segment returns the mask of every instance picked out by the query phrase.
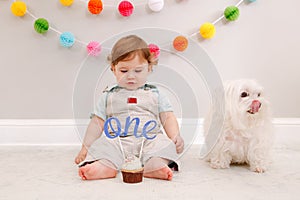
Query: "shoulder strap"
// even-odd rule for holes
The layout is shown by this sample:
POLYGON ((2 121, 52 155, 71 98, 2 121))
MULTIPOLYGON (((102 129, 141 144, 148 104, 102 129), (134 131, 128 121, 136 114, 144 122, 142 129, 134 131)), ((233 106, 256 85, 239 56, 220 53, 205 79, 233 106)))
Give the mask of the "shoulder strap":
POLYGON ((114 85, 109 87, 107 86, 103 91, 103 93, 108 92, 112 92, 117 91, 115 90, 122 88, 117 85, 114 85))
POLYGON ((158 88, 154 85, 150 84, 145 84, 144 86, 144 90, 149 90, 156 89, 158 88))

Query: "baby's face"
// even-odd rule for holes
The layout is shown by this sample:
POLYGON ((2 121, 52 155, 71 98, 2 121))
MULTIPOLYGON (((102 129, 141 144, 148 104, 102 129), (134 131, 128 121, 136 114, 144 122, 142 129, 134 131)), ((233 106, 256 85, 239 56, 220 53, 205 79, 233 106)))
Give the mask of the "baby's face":
POLYGON ((149 71, 149 65, 146 59, 140 59, 140 58, 137 54, 132 60, 124 61, 119 61, 117 65, 116 64, 113 71, 116 78, 119 86, 123 87, 129 90, 135 90, 145 84, 147 80, 147 78, 150 72, 149 71))

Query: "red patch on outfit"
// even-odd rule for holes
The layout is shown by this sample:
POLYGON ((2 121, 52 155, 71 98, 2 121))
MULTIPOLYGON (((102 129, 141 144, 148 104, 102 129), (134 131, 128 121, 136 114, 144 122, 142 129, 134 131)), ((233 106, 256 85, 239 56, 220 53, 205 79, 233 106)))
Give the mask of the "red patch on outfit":
POLYGON ((135 97, 130 97, 127 99, 127 103, 130 104, 137 104, 137 98, 135 97))

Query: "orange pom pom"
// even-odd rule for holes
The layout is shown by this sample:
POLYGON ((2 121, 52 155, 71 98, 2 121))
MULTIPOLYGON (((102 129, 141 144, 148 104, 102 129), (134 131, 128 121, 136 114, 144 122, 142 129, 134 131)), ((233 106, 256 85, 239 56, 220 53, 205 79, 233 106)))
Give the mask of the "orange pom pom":
POLYGON ((188 46, 188 41, 186 37, 182 36, 177 36, 173 41, 173 47, 178 51, 184 51, 188 46))
POLYGON ((88 9, 90 12, 91 13, 97 15, 95 14, 100 14, 103 9, 103 4, 101 0, 90 0, 88 4, 88 9))

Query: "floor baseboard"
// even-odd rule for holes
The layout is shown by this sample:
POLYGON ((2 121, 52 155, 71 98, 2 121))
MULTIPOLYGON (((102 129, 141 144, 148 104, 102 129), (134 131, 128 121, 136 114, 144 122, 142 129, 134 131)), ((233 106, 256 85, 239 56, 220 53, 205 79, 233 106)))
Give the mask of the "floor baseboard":
MULTIPOLYGON (((80 145, 82 140, 81 139, 88 124, 88 120, 80 120, 75 122, 73 119, 29 119, 31 120, 23 119, 0 119, 0 145, 80 145)), ((275 129, 276 141, 277 145, 285 145, 299 146, 300 142, 300 137, 296 137, 294 136, 300 132, 300 118, 275 118, 273 122, 275 129)), ((202 125, 203 120, 199 118, 198 124, 200 132, 196 138, 193 142, 193 144, 200 144, 201 139, 201 135, 202 125)))

